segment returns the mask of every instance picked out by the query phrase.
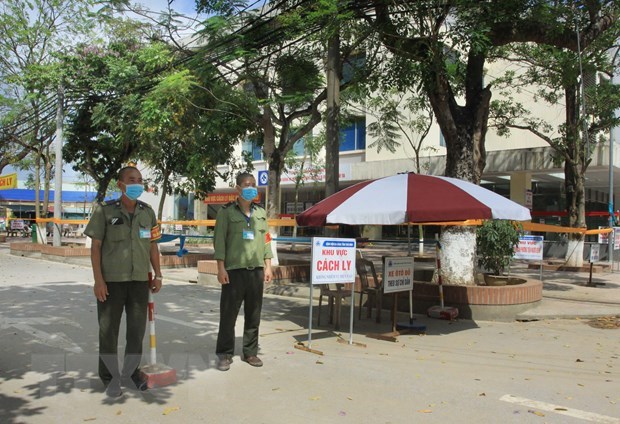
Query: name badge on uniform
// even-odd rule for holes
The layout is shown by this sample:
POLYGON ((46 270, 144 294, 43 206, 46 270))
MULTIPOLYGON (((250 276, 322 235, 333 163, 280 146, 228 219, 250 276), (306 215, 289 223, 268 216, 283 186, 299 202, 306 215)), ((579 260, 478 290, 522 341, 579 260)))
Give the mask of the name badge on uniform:
POLYGON ((140 228, 140 238, 143 239, 150 239, 151 237, 151 230, 147 228, 140 228))
POLYGON ((243 230, 243 239, 246 240, 254 240, 254 234, 253 230, 243 230))

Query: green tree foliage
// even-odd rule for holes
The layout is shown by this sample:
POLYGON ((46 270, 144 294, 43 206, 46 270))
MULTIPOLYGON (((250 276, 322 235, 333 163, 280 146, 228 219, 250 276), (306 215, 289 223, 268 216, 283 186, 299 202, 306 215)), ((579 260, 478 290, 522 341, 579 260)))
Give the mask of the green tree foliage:
MULTIPOLYGON (((605 32, 582 41, 578 51, 543 45, 511 45, 506 47, 504 59, 518 66, 497 81, 507 87, 505 99, 492 102, 492 121, 501 135, 506 135, 513 129, 529 131, 547 142, 554 150, 558 165, 563 164, 565 172, 566 209, 568 213, 568 225, 572 227, 586 227, 585 212, 586 207, 585 174, 591 160, 592 151, 598 143, 606 143, 611 128, 618 125, 619 121, 614 112, 620 107, 620 87, 609 82, 615 66, 610 52, 619 36, 620 24, 615 20, 612 26, 605 32), (513 100, 514 88, 524 86, 536 87, 533 96, 533 101, 542 101, 552 106, 565 109, 565 120, 555 128, 548 122, 532 114, 520 103, 513 100)), ((580 244, 569 250, 567 259, 570 265, 581 266, 583 261, 583 234, 569 234, 570 239, 580 244)), ((577 20, 585 18, 575 15, 575 25, 583 25, 577 20)))
POLYGON ((163 193, 159 209, 160 218, 166 194, 194 192, 199 199, 214 188, 217 165, 229 161, 234 146, 254 123, 247 116, 254 114, 254 104, 247 102, 244 95, 219 82, 214 76, 213 66, 201 59, 188 60, 185 52, 175 51, 171 45, 147 37, 155 31, 150 26, 133 21, 109 18, 107 25, 111 28, 108 43, 85 45, 74 55, 66 57, 73 91, 81 96, 69 118, 68 137, 64 152, 67 159, 75 164, 75 168, 87 174, 97 182, 98 199, 102 200, 108 186, 120 168, 129 161, 140 161, 150 167, 153 178, 149 183, 162 186, 163 193))
MULTIPOLYGON (((579 27, 580 40, 592 39, 609 30, 616 18, 618 5, 615 0, 577 2, 577 4, 562 2, 507 0, 478 1, 474 0, 458 0, 447 2, 422 1, 418 2, 399 1, 391 2, 377 0, 368 2, 368 7, 358 11, 359 15, 375 28, 381 40, 393 55, 413 64, 403 63, 403 69, 416 72, 422 87, 428 97, 446 144, 446 175, 478 183, 486 164, 485 142, 493 87, 493 82, 485 78, 485 65, 502 47, 515 43, 531 43, 577 51, 577 34, 573 17, 578 13, 582 23, 579 27)), ((453 284, 473 284, 474 256, 470 254, 471 261, 461 261, 461 266, 444 271, 444 277, 453 284)), ((466 239, 473 244, 475 235, 472 229, 465 227, 446 227, 442 234, 442 239, 448 239, 454 235, 466 239)), ((442 252, 446 260, 460 253, 450 251, 447 243, 442 252)))
MULTIPOLYGON (((249 130, 253 129, 253 122, 249 119, 255 106, 247 100, 242 93, 222 84, 212 74, 203 68, 199 74, 186 69, 169 72, 143 99, 138 131, 148 146, 140 156, 150 165, 155 175, 154 182, 161 185, 165 194, 194 192, 197 198, 201 198, 214 188, 218 165, 230 162, 234 147, 249 130)), ((161 218, 164 196, 162 196, 159 213, 161 218)), ((228 175, 219 175, 226 179, 228 175)))
POLYGON ((151 82, 142 76, 150 71, 138 40, 111 41, 105 46, 84 45, 73 55, 67 57, 68 80, 72 82, 71 90, 81 93, 81 99, 68 116, 66 143, 63 150, 63 157, 74 164, 74 169, 88 175, 97 183, 97 200, 103 200, 110 181, 115 177, 119 169, 130 160, 136 160, 140 142, 137 131, 137 118, 140 114, 141 98, 148 89, 151 82))
MULTIPOLYGON (((220 75, 230 86, 240 88, 253 97, 258 108, 252 119, 256 127, 255 134, 249 137, 261 145, 264 159, 269 166, 269 199, 268 212, 270 216, 278 215, 280 206, 280 177, 285 167, 285 159, 296 142, 304 138, 321 120, 320 104, 328 97, 322 64, 326 55, 325 39, 334 30, 330 23, 339 12, 334 1, 306 2, 302 5, 288 2, 268 4, 263 10, 246 11, 245 7, 250 2, 198 1, 198 11, 218 14, 209 19, 204 34, 207 43, 197 54, 203 57, 217 57, 220 75)), ((359 49, 364 50, 361 44, 367 35, 358 36, 352 25, 343 29, 344 39, 341 54, 344 61, 359 49)), ((351 84, 351 79, 341 82, 340 90, 351 84)))
POLYGON ((0 174, 4 167, 31 156, 24 164, 30 164, 35 177, 35 208, 38 217, 40 209, 47 210, 53 158, 49 150, 55 128, 55 94, 62 75, 62 69, 58 65, 58 55, 83 37, 88 35, 92 27, 89 10, 92 4, 91 0, 4 0, 0 7, 0 82, 0 174), (43 175, 45 192, 42 206, 39 199, 40 175, 43 175))
POLYGON ((615 1, 585 2, 575 9, 572 3, 539 1, 502 0, 482 2, 470 0, 459 0, 450 2, 394 2, 370 1, 372 6, 364 11, 363 17, 375 27, 384 43, 394 55, 420 66, 403 66, 403 70, 415 70, 429 99, 446 142, 447 150, 446 175, 479 183, 486 161, 485 140, 493 83, 484 80, 486 60, 494 56, 496 49, 512 43, 530 43, 551 45, 575 51, 578 45, 573 16, 578 13, 582 19, 581 38, 586 40, 608 30, 615 18, 617 5, 615 1))
POLYGON ((242 90, 254 100, 254 115, 248 116, 255 128, 248 137, 261 144, 265 160, 269 163, 269 215, 273 216, 279 213, 279 189, 280 177, 285 165, 285 158, 295 143, 311 131, 321 118, 318 106, 325 98, 323 78, 317 64, 321 51, 315 43, 288 45, 291 40, 288 35, 279 29, 279 20, 253 13, 247 13, 235 18, 219 16, 211 19, 205 31, 207 43, 197 55, 215 54, 227 61, 216 68, 221 79, 231 87, 242 90), (252 29, 241 33, 238 28, 251 25, 252 29))
MULTIPOLYGON (((393 153, 402 145, 400 140, 404 139, 414 152, 415 171, 420 174, 422 170, 421 160, 422 146, 434 122, 432 109, 426 97, 417 96, 410 92, 400 96, 393 92, 384 92, 368 100, 367 105, 369 112, 375 116, 376 120, 368 125, 367 129, 369 134, 375 138, 374 142, 368 145, 369 148, 376 148, 379 153, 383 147, 393 153)), ((433 147, 428 145, 427 149, 433 147)))
POLYGON ((486 220, 477 230, 477 252, 480 257, 478 264, 495 275, 502 275, 505 269, 510 263, 514 254, 514 250, 519 242, 519 237, 522 230, 511 221, 499 220, 486 220))

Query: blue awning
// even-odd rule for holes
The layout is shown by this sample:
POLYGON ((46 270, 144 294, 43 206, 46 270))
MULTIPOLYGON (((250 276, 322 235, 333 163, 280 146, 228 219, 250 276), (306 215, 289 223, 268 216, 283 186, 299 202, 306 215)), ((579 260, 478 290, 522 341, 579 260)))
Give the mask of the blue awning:
MULTIPOLYGON (((35 190, 29 189, 9 189, 7 190, 0 190, 0 202, 35 202, 35 190)), ((62 190, 62 202, 76 203, 81 202, 92 203, 96 196, 96 192, 72 191, 66 191, 62 190)), ((54 202, 54 190, 49 190, 49 198, 50 202, 54 202)), ((41 201, 44 197, 44 191, 40 190, 39 198, 41 201)))

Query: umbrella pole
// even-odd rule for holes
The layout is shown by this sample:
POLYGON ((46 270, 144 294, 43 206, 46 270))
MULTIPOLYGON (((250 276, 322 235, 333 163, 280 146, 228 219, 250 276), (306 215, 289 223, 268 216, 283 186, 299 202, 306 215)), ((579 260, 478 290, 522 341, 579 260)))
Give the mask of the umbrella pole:
POLYGON ((312 331, 313 309, 313 285, 311 281, 310 285, 309 304, 310 304, 309 311, 309 315, 308 336, 308 348, 312 349, 311 348, 312 344, 312 331))
POLYGON ((424 252, 424 235, 423 226, 421 225, 418 226, 419 234, 419 253, 421 256, 424 252))
MULTIPOLYGON (((351 284, 351 295, 350 316, 350 325, 349 340, 349 344, 352 345, 353 343, 353 324, 354 320, 355 288, 355 279, 351 284)), ((361 292, 360 295, 361 297, 361 292)))
POLYGON ((440 256, 441 246, 439 242, 437 244, 436 258, 437 268, 438 283, 439 291, 440 302, 440 306, 443 310, 444 306, 444 297, 442 281, 441 272, 441 265, 440 256))
POLYGON ((412 291, 414 290, 409 290, 409 324, 412 325, 413 323, 413 308, 412 295, 412 291))
MULTIPOLYGON (((409 323, 402 322, 398 323, 395 323, 396 319, 394 316, 393 321, 396 325, 393 325, 393 332, 385 336, 391 337, 395 337, 389 341, 397 341, 395 338, 396 336, 404 334, 417 333, 424 333, 426 330, 426 325, 422 324, 414 324, 413 311, 413 307, 412 294, 413 290, 409 290, 409 323)), ((396 307, 397 303, 398 293, 394 293, 394 304, 396 307)), ((394 314, 396 314, 396 310, 394 310, 394 314)))
POLYGON ((392 314, 392 332, 396 332, 396 317, 397 311, 398 295, 397 293, 393 293, 393 304, 392 311, 391 316, 392 314))
POLYGON ((407 223, 407 232, 408 250, 408 256, 411 256, 411 227, 409 223, 407 223))
POLYGON ((445 307, 444 302, 444 296, 442 280, 441 273, 441 265, 440 258, 441 246, 439 242, 437 242, 436 254, 437 272, 437 278, 439 291, 440 305, 439 307, 435 306, 431 307, 427 311, 428 316, 436 318, 447 319, 451 320, 455 319, 458 315, 458 309, 455 307, 445 307))

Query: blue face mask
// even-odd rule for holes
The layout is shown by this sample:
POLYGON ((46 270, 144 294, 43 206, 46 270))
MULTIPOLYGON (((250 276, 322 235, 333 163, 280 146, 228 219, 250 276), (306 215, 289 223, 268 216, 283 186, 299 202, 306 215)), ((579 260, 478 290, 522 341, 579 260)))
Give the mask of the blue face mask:
POLYGON ((244 187, 241 192, 241 196, 244 200, 249 201, 251 201, 257 197, 258 193, 258 192, 257 188, 253 187, 244 187))
POLYGON ((145 187, 141 184, 126 184, 126 189, 125 194, 129 199, 133 200, 137 200, 143 192, 145 187))

